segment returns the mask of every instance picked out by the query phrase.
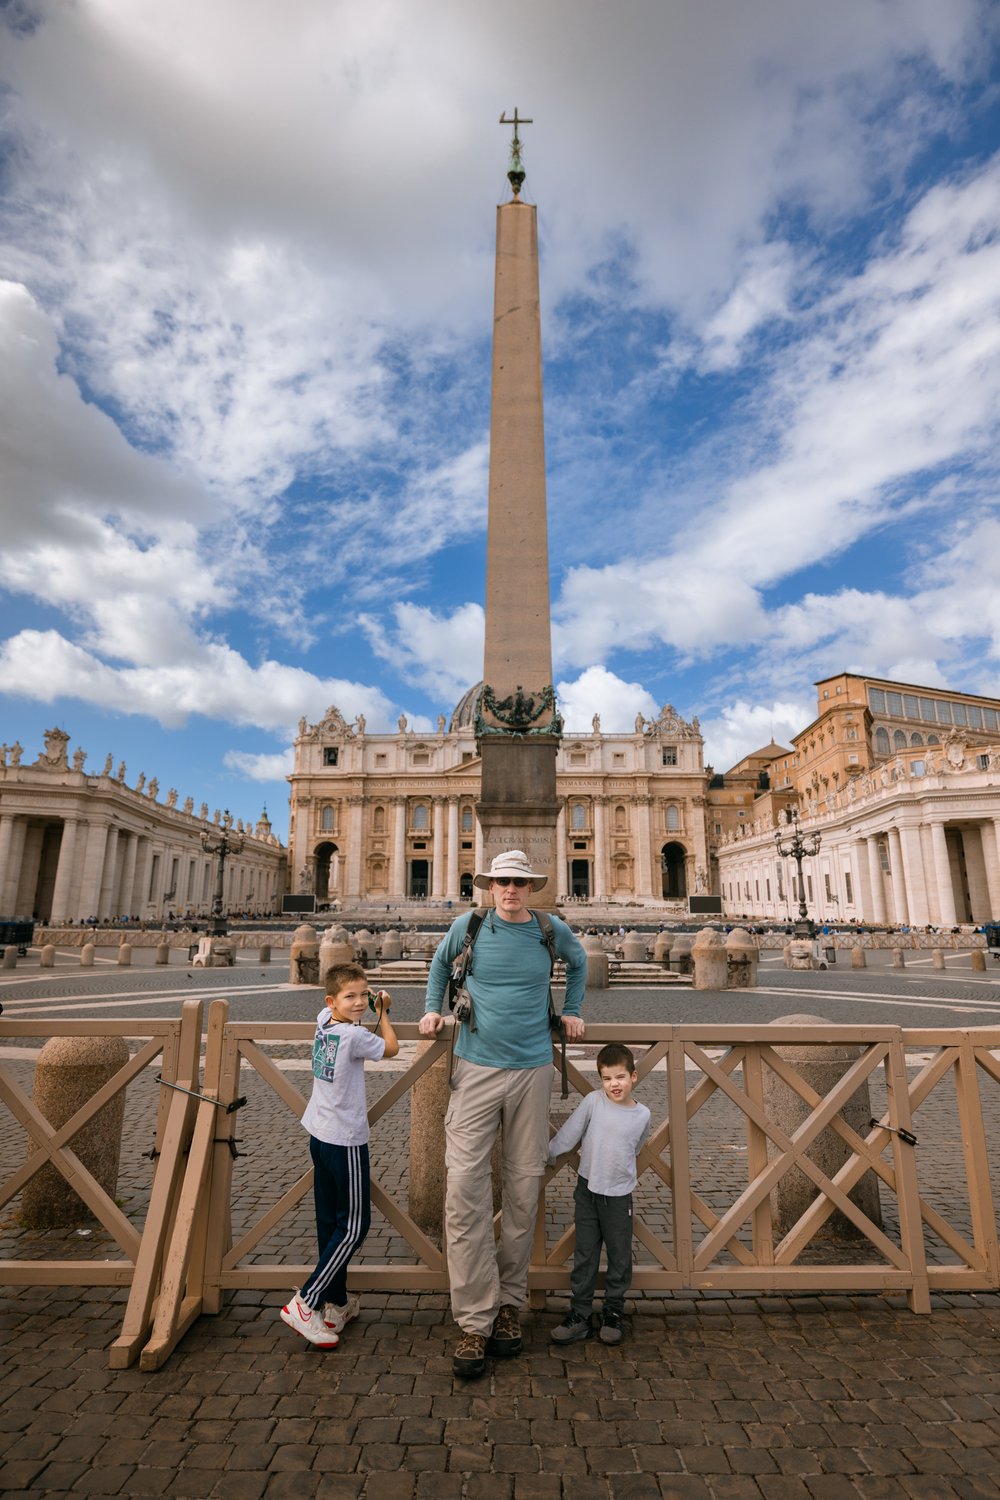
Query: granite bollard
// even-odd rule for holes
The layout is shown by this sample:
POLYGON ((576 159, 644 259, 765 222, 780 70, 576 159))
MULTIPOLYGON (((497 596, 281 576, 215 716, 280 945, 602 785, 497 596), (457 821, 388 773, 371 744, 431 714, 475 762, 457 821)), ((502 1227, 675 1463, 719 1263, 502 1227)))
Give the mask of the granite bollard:
POLYGON ((4 970, 12 970, 16 968, 18 955, 16 947, 12 946, 8 946, 4 951, 2 966, 4 970))
POLYGON ((82 945, 80 961, 81 967, 93 967, 95 960, 95 946, 93 942, 89 942, 82 945))
MULTIPOLYGON (((822 1097, 830 1093, 861 1053, 861 1047, 837 1041, 829 1044, 811 1042, 800 1045, 783 1044, 775 1048, 778 1055, 793 1065, 803 1081, 822 1097)), ((782 1176, 771 1195, 775 1229, 779 1235, 787 1233, 818 1195, 819 1190, 800 1168, 793 1167, 782 1176)), ((766 1113, 790 1138, 812 1111, 799 1094, 768 1068, 763 1082, 766 1113)), ((831 1126, 820 1133, 805 1154, 831 1180, 851 1154, 848 1144, 831 1126)), ((840 1116, 863 1140, 868 1133, 871 1110, 869 1084, 866 1078, 840 1110, 840 1116)), ((882 1224, 877 1175, 869 1169, 850 1192, 850 1200, 879 1228, 882 1224)), ((834 1210, 814 1239, 860 1238, 863 1232, 839 1210, 834 1210)), ((832 1026, 828 1018, 807 1014, 781 1016, 770 1024, 777 1026, 832 1026)))
POLYGON ((725 938, 725 948, 727 959, 729 988, 756 988, 759 953, 757 945, 750 933, 745 929, 736 927, 725 938))
POLYGON ((851 963, 852 969, 863 969, 867 967, 867 962, 865 949, 858 943, 851 948, 851 963))
POLYGON ((624 962, 645 962, 648 955, 648 941, 645 935, 634 930, 628 932, 622 942, 622 956, 624 962))
POLYGON ((892 969, 901 969, 905 967, 905 955, 903 949, 897 947, 892 950, 892 969))
POLYGON ((670 955, 671 968, 677 973, 687 975, 693 974, 694 968, 692 954, 694 938, 690 933, 682 932, 675 935, 671 948, 670 955))
POLYGON ((359 963, 356 949, 345 929, 338 927, 327 929, 319 943, 317 965, 317 983, 321 985, 325 993, 329 994, 328 976, 332 968, 359 963))
POLYGON ((271 962, 271 944, 261 944, 259 948, 258 957, 258 962, 263 965, 271 962))
POLYGON ((946 968, 943 950, 936 948, 931 952, 931 963, 932 969, 940 971, 946 968))
POLYGON ((586 934, 581 937, 581 942, 587 957, 587 989, 606 990, 609 986, 609 957, 598 934, 586 934))
MULTIPOLYGON (((52 1037, 43 1045, 36 1064, 32 1097, 33 1104, 55 1129, 59 1129, 129 1061, 129 1048, 122 1037, 52 1037)), ((117 1184, 126 1094, 121 1089, 67 1144, 109 1197, 114 1198, 117 1184)), ((22 1198, 22 1218, 27 1227, 39 1230, 93 1219, 92 1211, 55 1167, 46 1162, 25 1185, 22 1198)), ((31 1144, 29 1158, 40 1150, 31 1144)))
POLYGON ((985 972, 986 967, 985 956, 985 952, 981 949, 972 949, 970 953, 970 967, 973 972, 985 972))
POLYGON ((319 984, 319 952, 320 946, 318 934, 315 928, 308 924, 301 924, 293 933, 290 950, 289 983, 315 986, 319 984))
POLYGON ((156 945, 154 959, 155 966, 164 966, 169 965, 170 957, 170 950, 169 943, 165 940, 162 940, 156 945))
MULTIPOLYGON (((445 1138, 444 1121, 449 1101, 448 1060, 446 1055, 421 1075, 410 1089, 410 1123, 408 1208, 411 1217, 425 1233, 439 1240, 442 1236, 445 1183, 445 1138)), ((502 1200, 502 1129, 494 1142, 491 1160, 493 1212, 499 1212, 502 1200)), ((435 1043, 430 1040, 417 1043, 418 1059, 435 1043)), ((453 1024, 448 1016, 446 1028, 453 1024)), ((442 1034, 448 1038, 448 1029, 442 1034)))
POLYGON ((133 951, 131 945, 124 941, 119 945, 117 961, 118 965, 124 967, 131 966, 133 951))
POLYGON ((45 968, 49 968, 54 967, 56 950, 54 945, 50 943, 43 946, 40 953, 40 967, 45 968))
POLYGON ((727 947, 722 934, 712 928, 706 927, 697 933, 692 947, 693 975, 693 989, 698 990, 726 990, 729 983, 729 967, 727 947))

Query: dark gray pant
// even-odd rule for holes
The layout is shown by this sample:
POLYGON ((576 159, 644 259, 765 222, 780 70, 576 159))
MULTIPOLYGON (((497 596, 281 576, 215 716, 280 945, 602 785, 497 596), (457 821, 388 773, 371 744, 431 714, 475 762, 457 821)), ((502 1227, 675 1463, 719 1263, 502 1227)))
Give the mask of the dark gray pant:
POLYGON ((590 1317, 603 1243, 607 1256, 604 1307, 622 1313, 632 1274, 632 1195, 608 1196, 591 1193, 586 1179, 579 1176, 574 1194, 576 1235, 574 1261, 571 1277, 571 1304, 574 1311, 583 1318, 590 1317))

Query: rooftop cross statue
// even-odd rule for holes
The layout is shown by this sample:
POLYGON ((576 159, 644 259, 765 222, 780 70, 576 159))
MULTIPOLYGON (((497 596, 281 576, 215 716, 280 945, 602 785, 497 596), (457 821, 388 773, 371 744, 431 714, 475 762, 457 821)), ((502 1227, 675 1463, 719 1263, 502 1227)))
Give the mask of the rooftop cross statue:
POLYGON ((505 112, 501 114, 499 124, 513 126, 513 135, 511 145, 511 164, 507 174, 512 187, 514 198, 518 197, 526 174, 523 168, 520 155, 521 144, 518 133, 518 125, 533 123, 533 120, 519 117, 516 106, 512 119, 508 119, 505 112))

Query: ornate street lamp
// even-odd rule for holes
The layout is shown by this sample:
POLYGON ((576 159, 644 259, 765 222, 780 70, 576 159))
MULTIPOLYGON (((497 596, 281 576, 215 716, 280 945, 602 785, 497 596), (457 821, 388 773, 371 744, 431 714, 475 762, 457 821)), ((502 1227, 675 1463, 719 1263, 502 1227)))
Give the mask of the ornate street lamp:
POLYGON ((224 872, 225 861, 228 855, 241 853, 245 841, 244 834, 233 831, 231 814, 226 809, 221 826, 207 828, 201 832, 201 842, 206 852, 218 858, 217 875, 212 910, 212 920, 207 931, 214 937, 224 937, 229 932, 223 914, 224 872))
POLYGON ((798 920, 794 925, 796 935, 811 940, 815 938, 816 926, 808 917, 802 870, 803 858, 811 858, 818 854, 822 837, 817 831, 804 836, 798 827, 798 809, 793 807, 786 810, 785 817, 790 833, 783 840, 781 823, 774 833, 779 857, 795 859, 799 894, 798 920))

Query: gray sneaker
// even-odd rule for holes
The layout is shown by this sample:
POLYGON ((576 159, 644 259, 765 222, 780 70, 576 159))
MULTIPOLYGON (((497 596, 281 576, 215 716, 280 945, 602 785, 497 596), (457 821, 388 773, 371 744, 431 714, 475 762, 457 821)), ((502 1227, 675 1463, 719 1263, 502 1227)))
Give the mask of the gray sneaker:
POLYGON ((616 1310, 604 1308, 599 1334, 600 1341, 608 1345, 615 1345, 621 1343, 624 1337, 623 1318, 622 1314, 616 1310))
POLYGON ((566 1345, 579 1341, 592 1339, 594 1331, 591 1317, 583 1317, 572 1309, 561 1324, 552 1329, 550 1336, 551 1341, 560 1345, 566 1345))

